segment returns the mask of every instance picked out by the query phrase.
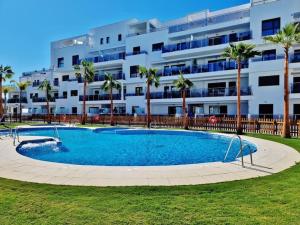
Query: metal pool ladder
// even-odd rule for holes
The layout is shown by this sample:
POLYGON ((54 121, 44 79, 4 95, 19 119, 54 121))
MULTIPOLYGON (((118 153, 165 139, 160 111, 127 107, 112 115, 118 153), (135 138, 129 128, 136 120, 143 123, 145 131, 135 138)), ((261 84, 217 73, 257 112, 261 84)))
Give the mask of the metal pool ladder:
POLYGON ((225 155, 224 160, 225 161, 227 157, 232 146, 234 140, 237 139, 239 140, 239 151, 235 158, 236 158, 240 155, 241 155, 241 159, 242 167, 246 167, 244 165, 244 150, 247 146, 248 147, 250 151, 250 155, 251 165, 253 165, 252 149, 250 145, 248 144, 243 145, 242 140, 242 138, 238 135, 236 134, 235 133, 231 139, 230 143, 225 155))
POLYGON ((54 132, 56 137, 59 142, 60 142, 60 138, 57 127, 58 126, 54 125, 54 132))
POLYGON ((16 144, 16 138, 18 142, 20 142, 19 137, 18 127, 16 127, 14 131, 14 132, 13 136, 12 134, 14 147, 16 144))

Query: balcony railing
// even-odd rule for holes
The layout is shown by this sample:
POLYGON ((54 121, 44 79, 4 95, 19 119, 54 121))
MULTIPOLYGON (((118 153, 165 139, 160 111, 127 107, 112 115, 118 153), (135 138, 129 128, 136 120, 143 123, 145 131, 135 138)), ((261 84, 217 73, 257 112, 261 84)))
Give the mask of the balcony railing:
MULTIPOLYGON (((102 55, 94 57, 90 57, 85 59, 87 61, 95 63, 110 61, 118 60, 123 59, 124 61, 125 57, 125 52, 121 52, 123 53, 118 53, 112 54, 102 55)), ((82 61, 81 59, 80 61, 82 61)))
MULTIPOLYGON (((186 93, 186 97, 189 98, 210 97, 221 97, 232 96, 236 96, 237 94, 236 88, 210 88, 206 89, 198 89, 188 90, 186 93)), ((172 99, 181 98, 181 92, 179 91, 172 91, 170 92, 154 92, 150 94, 152 100, 153 99, 172 99)), ((241 96, 247 96, 252 95, 252 92, 250 87, 245 87, 247 88, 241 88, 241 96)))
POLYGON ((126 93, 126 97, 129 96, 127 97, 136 96, 142 96, 146 95, 142 92, 140 93, 126 93))
MULTIPOLYGON (((113 74, 112 75, 115 80, 125 80, 125 75, 121 70, 119 73, 113 74)), ((104 81, 105 79, 105 75, 95 75, 94 78, 94 82, 100 81, 104 81)), ((78 79, 78 83, 83 83, 83 82, 82 78, 78 78, 77 81, 78 79)))
MULTIPOLYGON (((36 97, 38 98, 34 97, 32 98, 32 102, 36 103, 40 103, 47 102, 47 99, 44 97, 36 97)), ((51 98, 53 97, 49 98, 49 102, 55 102, 55 98, 51 98)))
MULTIPOLYGON (((20 99, 18 98, 11 98, 7 100, 7 103, 20 103, 20 99)), ((27 98, 25 97, 21 97, 21 103, 27 103, 27 98)))
POLYGON ((248 32, 243 32, 235 35, 231 34, 232 35, 225 35, 214 38, 210 38, 200 40, 196 40, 188 42, 183 42, 164 46, 162 50, 162 53, 167 53, 176 51, 180 51, 190 49, 200 48, 209 46, 213 46, 235 42, 247 40, 250 40, 252 36, 250 31, 246 31, 248 32))
MULTIPOLYGON (((157 72, 159 76, 171 76, 178 75, 181 73, 180 72, 184 74, 191 74, 200 73, 213 72, 230 70, 234 70, 237 69, 237 65, 235 61, 230 61, 232 62, 218 62, 205 64, 201 65, 191 66, 186 66, 176 67, 166 68, 163 70, 158 70, 157 72)), ((243 62, 242 65, 242 69, 247 68, 248 68, 248 62, 243 62)))
POLYGON ((284 55, 265 55, 267 56, 256 57, 251 60, 253 62, 261 62, 266 61, 279 60, 284 59, 284 55))
POLYGON ((135 51, 126 53, 126 56, 140 55, 143 54, 148 54, 148 52, 144 50, 140 51, 135 51))
POLYGON ((296 82, 291 84, 290 92, 293 93, 300 93, 300 82, 296 82))
POLYGON ((195 28, 203 27, 207 26, 221 23, 231 21, 237 21, 241 19, 250 17, 250 12, 247 8, 247 10, 240 10, 242 11, 228 13, 216 16, 209 17, 202 19, 193 21, 186 23, 181 24, 172 26, 169 27, 169 33, 173 33, 187 30, 195 28))
MULTIPOLYGON (((86 101, 97 101, 110 100, 110 95, 108 94, 103 94, 99 95, 87 95, 86 97, 86 101)), ((121 94, 113 94, 112 97, 113 95, 113 100, 121 100, 121 94)), ((83 101, 83 96, 81 96, 83 95, 79 96, 79 101, 83 101)))

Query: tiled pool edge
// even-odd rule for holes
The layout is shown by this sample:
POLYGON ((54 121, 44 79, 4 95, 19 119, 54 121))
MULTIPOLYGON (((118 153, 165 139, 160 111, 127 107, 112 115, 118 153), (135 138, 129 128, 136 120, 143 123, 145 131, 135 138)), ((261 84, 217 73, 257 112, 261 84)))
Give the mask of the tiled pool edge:
MULTIPOLYGON (((300 154, 295 150, 287 146, 277 143, 260 139, 248 137, 242 137, 247 140, 257 145, 258 151, 252 155, 256 166, 251 166, 249 157, 245 156, 245 162, 246 168, 240 167, 240 162, 224 163, 220 162, 173 166, 130 167, 84 166, 66 164, 54 163, 36 160, 18 154, 11 138, 6 138, 0 142, 0 177, 31 182, 64 185, 103 186, 144 186, 177 185, 204 184, 222 182, 245 179, 268 175, 279 172, 292 166, 297 162, 300 162, 300 154)), ((36 140, 42 137, 24 137, 20 136, 21 141, 36 140)))

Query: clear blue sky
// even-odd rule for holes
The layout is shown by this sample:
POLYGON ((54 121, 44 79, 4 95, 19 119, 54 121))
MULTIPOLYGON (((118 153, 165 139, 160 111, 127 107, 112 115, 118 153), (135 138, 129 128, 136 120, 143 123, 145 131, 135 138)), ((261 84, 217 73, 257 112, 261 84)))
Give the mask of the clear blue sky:
POLYGON ((0 64, 11 65, 16 73, 15 77, 19 76, 22 72, 49 67, 50 61, 50 41, 57 40, 86 33, 91 28, 131 18, 144 19, 157 18, 161 21, 172 19, 205 9, 215 10, 241 4, 248 3, 250 0, 0 0, 0 64))

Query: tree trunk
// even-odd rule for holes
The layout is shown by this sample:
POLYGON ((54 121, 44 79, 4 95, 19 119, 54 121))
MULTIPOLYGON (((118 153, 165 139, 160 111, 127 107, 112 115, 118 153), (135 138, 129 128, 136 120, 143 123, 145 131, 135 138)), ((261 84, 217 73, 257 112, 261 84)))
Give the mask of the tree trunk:
POLYGON ((3 111, 5 116, 7 112, 7 104, 6 106, 7 98, 7 94, 5 94, 4 97, 4 110, 3 111))
POLYGON ((291 137, 290 133, 290 129, 289 112, 289 66, 288 68, 289 60, 289 50, 287 47, 285 50, 284 77, 284 109, 283 124, 282 137, 286 138, 290 138, 291 137))
POLYGON ((82 116, 82 125, 85 125, 86 119, 86 88, 87 84, 85 79, 84 81, 84 86, 83 101, 82 116))
POLYGON ((2 117, 4 113, 3 106, 2 91, 2 73, 0 76, 0 117, 2 117))
POLYGON ((113 126, 114 125, 113 110, 113 102, 112 87, 110 90, 110 125, 113 126))
POLYGON ((47 119, 49 125, 51 122, 50 113, 49 98, 48 99, 49 94, 47 90, 46 92, 47 100, 47 116, 48 118, 47 119))
POLYGON ((148 81, 147 82, 147 127, 150 128, 151 122, 151 117, 150 102, 150 85, 148 81))
POLYGON ((188 127, 188 122, 186 106, 186 90, 182 90, 182 98, 183 100, 182 105, 183 117, 183 121, 184 129, 186 129, 187 131, 188 127))
POLYGON ((22 108, 21 95, 21 90, 19 93, 19 109, 20 107, 19 111, 20 109, 19 116, 19 122, 22 123, 22 108))
POLYGON ((237 134, 239 134, 239 135, 243 133, 242 125, 241 120, 241 97, 240 93, 241 83, 241 61, 239 60, 237 61, 238 65, 237 82, 237 134))

